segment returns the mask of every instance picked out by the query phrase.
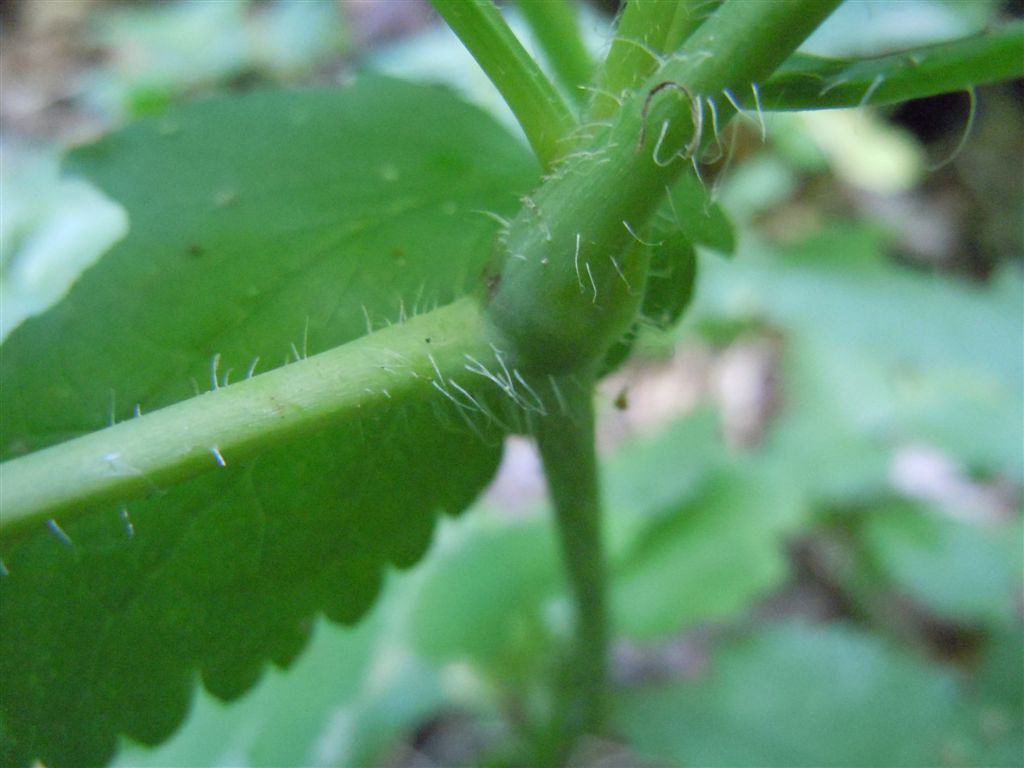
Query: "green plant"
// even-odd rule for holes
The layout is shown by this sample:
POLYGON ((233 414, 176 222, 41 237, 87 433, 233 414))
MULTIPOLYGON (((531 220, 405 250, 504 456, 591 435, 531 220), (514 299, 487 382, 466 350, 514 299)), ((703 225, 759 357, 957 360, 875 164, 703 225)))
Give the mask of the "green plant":
MULTIPOLYGON (((494 473, 503 437, 512 431, 534 435, 543 456, 577 614, 567 696, 551 719, 551 762, 581 734, 603 732, 607 721, 605 573, 591 399, 595 380, 623 358, 627 335, 639 318, 670 326, 684 312, 694 275, 693 243, 728 243, 728 225, 707 199, 696 171, 735 110, 763 111, 889 103, 1021 75, 1022 24, 1009 24, 969 39, 866 61, 825 61, 792 53, 838 3, 822 0, 631 3, 588 100, 567 101, 519 45, 490 1, 435 0, 435 5, 494 81, 522 125, 541 169, 507 135, 474 110, 441 92, 368 76, 338 92, 270 93, 200 103, 144 121, 73 153, 68 163, 127 206, 132 226, 126 239, 83 276, 63 302, 17 330, 3 346, 2 612, 3 763, 89 764, 108 760, 120 733, 152 744, 168 738, 185 716, 197 669, 207 689, 226 700, 239 696, 257 680, 267 660, 287 665, 306 644, 315 614, 354 623, 372 606, 385 565, 410 566, 427 548, 437 509, 458 513, 494 473), (209 379, 209 392, 189 399, 189 382, 209 379)), ((564 14, 546 5, 529 13, 566 87, 591 70, 564 14)))

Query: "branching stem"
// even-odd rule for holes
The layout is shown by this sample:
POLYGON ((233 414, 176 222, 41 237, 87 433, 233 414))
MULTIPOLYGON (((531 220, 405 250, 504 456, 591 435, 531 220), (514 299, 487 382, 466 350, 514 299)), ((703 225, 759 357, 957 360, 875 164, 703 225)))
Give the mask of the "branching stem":
POLYGON ((581 36, 573 0, 519 0, 519 8, 534 34, 554 74, 576 102, 584 100, 585 91, 581 88, 589 82, 593 74, 594 66, 581 36))
MULTIPOLYGON (((970 88, 992 82, 1024 77, 1024 20, 998 26, 972 36, 948 42, 920 47, 883 56, 861 59, 828 59, 809 56, 794 56, 760 88, 762 107, 768 110, 809 110, 891 104, 970 88)), ((747 107, 753 107, 750 93, 740 93, 740 97, 747 107)))
POLYGON ((496 87, 514 114, 542 165, 548 169, 566 150, 563 141, 576 125, 576 120, 567 104, 555 87, 515 36, 491 0, 432 0, 434 6, 496 87))
POLYGON ((617 109, 616 96, 639 85, 661 65, 663 56, 677 49, 715 9, 721 0, 630 0, 623 11, 616 31, 616 35, 603 68, 600 84, 590 108, 590 118, 598 120, 614 114, 617 109))

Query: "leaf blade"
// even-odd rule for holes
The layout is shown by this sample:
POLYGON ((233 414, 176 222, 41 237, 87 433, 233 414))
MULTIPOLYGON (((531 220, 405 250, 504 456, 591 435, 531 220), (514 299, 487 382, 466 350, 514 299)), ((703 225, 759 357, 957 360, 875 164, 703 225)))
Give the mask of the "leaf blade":
MULTIPOLYGON (((126 239, 80 278, 65 302, 19 328, 5 343, 0 375, 4 388, 2 449, 8 458, 64 439, 130 417, 137 403, 146 412, 191 396, 190 378, 220 387, 232 367, 238 380, 259 355, 262 370, 362 336, 370 329, 444 304, 474 289, 488 257, 495 223, 473 209, 508 211, 517 205, 515 192, 534 184, 536 168, 524 151, 487 117, 440 91, 367 76, 346 90, 258 94, 198 103, 130 128, 78 153, 71 164, 128 207, 131 228, 126 239)), ((382 568, 411 564, 427 546, 437 510, 460 511, 489 479, 499 458, 498 432, 482 424, 483 442, 433 389, 273 448, 246 462, 236 462, 125 505, 101 507, 62 528, 70 546, 44 531, 4 546, 3 611, 0 624, 4 764, 26 764, 37 757, 52 765, 105 762, 121 732, 151 744, 167 737, 186 715, 197 670, 210 690, 223 697, 235 697, 259 678, 268 658, 284 666, 304 647, 313 613, 353 622, 374 599, 382 568)))

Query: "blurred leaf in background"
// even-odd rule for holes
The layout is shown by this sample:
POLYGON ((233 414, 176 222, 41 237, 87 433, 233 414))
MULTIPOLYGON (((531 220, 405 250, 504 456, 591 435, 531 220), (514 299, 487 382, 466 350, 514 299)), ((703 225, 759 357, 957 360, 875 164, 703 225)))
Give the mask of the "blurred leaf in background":
POLYGON ((898 447, 921 440, 939 446, 975 470, 1018 478, 1022 472, 1021 436, 1024 363, 1019 352, 1019 311, 1024 297, 1018 269, 1012 266, 989 287, 972 286, 894 265, 884 258, 886 238, 870 225, 833 225, 785 250, 750 240, 735 261, 725 265, 711 258, 702 264, 691 323, 754 322, 784 330, 789 404, 771 438, 781 460, 798 471, 794 481, 826 485, 832 481, 866 490, 870 481, 878 488, 887 485, 887 464, 898 447), (859 463, 850 453, 857 445, 862 447, 859 463))
POLYGON ((107 52, 108 64, 91 72, 85 96, 87 101, 114 115, 136 116, 160 111, 174 99, 249 75, 269 80, 286 80, 310 72, 317 64, 335 59, 350 46, 344 19, 337 3, 296 0, 276 0, 258 5, 247 0, 177 0, 171 3, 132 5, 103 9, 93 16, 91 43, 107 52))
POLYGON ((1020 521, 999 528, 952 519, 939 511, 908 504, 878 505, 867 514, 861 534, 867 557, 872 560, 887 582, 941 618, 971 626, 989 626, 1000 631, 1012 627, 1016 617, 1015 602, 1019 592, 1022 561, 1020 521))
POLYGON ((46 152, 31 152, 9 157, 0 166, 0 259, 0 341, 29 316, 41 313, 64 296, 80 273, 98 259, 128 232, 128 217, 124 209, 86 181, 59 177, 56 158, 46 152))
POLYGON ((409 589, 392 583, 367 619, 353 629, 320 621, 309 648, 288 671, 270 670, 263 681, 240 701, 226 704, 200 690, 188 722, 169 742, 154 751, 125 741, 114 766, 198 766, 365 765, 374 763, 408 732, 444 705, 446 699, 438 669, 413 657, 401 642, 402 603, 409 589))
POLYGON ((727 766, 800 766, 934 765, 940 762, 940 741, 953 716, 956 694, 950 676, 887 646, 877 639, 846 626, 813 627, 797 623, 766 627, 720 648, 706 674, 696 681, 636 689, 622 696, 617 721, 641 751, 681 764, 727 766))
POLYGON ((844 3, 806 42, 800 49, 820 56, 843 57, 866 57, 964 37, 981 31, 999 12, 1001 4, 998 0, 860 0, 844 3))

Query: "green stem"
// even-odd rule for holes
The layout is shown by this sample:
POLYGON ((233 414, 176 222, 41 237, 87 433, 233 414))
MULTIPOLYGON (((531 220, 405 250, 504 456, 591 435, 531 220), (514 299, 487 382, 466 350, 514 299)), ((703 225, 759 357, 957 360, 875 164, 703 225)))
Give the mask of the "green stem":
POLYGON ((633 322, 646 276, 647 248, 635 248, 651 217, 665 199, 668 186, 689 166, 689 157, 712 132, 707 100, 716 100, 724 116, 729 95, 751 87, 752 82, 765 80, 835 7, 840 0, 774 0, 770 3, 729 0, 688 39, 682 49, 627 98, 614 124, 584 126, 595 134, 581 150, 562 162, 511 223, 504 241, 508 258, 487 310, 489 318, 509 341, 520 367, 560 375, 589 368, 633 322))
POLYGON ((587 95, 582 87, 589 83, 593 73, 594 65, 580 35, 579 25, 572 0, 519 0, 519 6, 524 17, 535 35, 554 74, 574 99, 581 103, 587 95))
MULTIPOLYGON (((795 55, 760 87, 760 99, 762 108, 773 110, 807 110, 889 104, 961 90, 992 82, 1024 77, 1024 22, 1017 21, 956 41, 917 48, 874 58, 847 60, 795 55)), ((750 95, 742 95, 746 106, 754 107, 750 95)))
POLYGON ((599 127, 589 146, 564 162, 524 206, 504 237, 508 258, 486 313, 511 350, 514 364, 537 381, 549 380, 563 395, 564 411, 549 410, 534 428, 558 521, 563 554, 576 605, 575 659, 563 732, 567 743, 581 733, 601 731, 606 717, 608 632, 605 602, 606 568, 603 554, 591 394, 594 366, 634 319, 646 271, 646 249, 635 238, 665 197, 667 187, 687 165, 682 158, 656 154, 663 140, 670 149, 700 143, 697 127, 706 96, 768 76, 836 6, 839 0, 779 0, 759 3, 728 2, 689 39, 678 57, 663 65, 624 104, 617 122, 607 129, 599 127))
POLYGON ((550 168, 566 149, 562 142, 575 126, 576 120, 561 95, 515 36, 491 0, 432 0, 434 6, 494 84, 516 117, 537 157, 545 168, 550 168))
POLYGON ((717 6, 717 0, 629 0, 618 23, 616 34, 603 69, 599 90, 595 92, 590 111, 591 118, 599 120, 615 113, 619 106, 618 98, 622 93, 638 86, 659 67, 661 56, 677 49, 703 22, 717 6))
POLYGON ((101 504, 117 503, 198 474, 219 469, 221 461, 231 463, 251 457, 259 450, 324 426, 397 401, 436 394, 431 382, 439 373, 448 379, 465 375, 466 354, 481 360, 494 359, 478 301, 468 298, 301 361, 35 453, 0 464, 0 536, 6 538, 53 517, 79 515, 101 504))
POLYGON ((593 377, 559 377, 550 383, 559 391, 558 408, 536 421, 535 434, 557 519, 562 551, 576 610, 574 654, 570 668, 571 681, 562 730, 565 744, 584 733, 599 733, 604 728, 607 711, 607 679, 608 633, 605 602, 607 578, 601 531, 601 512, 599 495, 592 396, 593 377))

